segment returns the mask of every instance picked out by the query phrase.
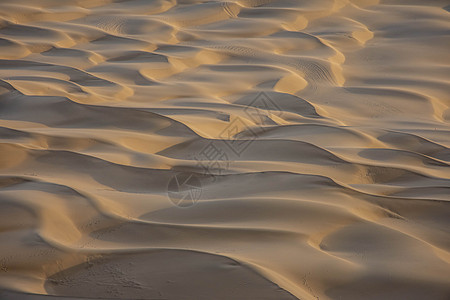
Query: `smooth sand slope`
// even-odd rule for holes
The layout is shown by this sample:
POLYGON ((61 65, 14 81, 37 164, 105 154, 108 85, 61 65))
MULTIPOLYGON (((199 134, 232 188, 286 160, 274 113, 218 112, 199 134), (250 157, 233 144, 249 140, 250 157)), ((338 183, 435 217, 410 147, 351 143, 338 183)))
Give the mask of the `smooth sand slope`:
POLYGON ((429 0, 175 0, 5 0, 0 2, 0 299, 45 299, 77 297, 123 299, 450 299, 450 2, 429 0))

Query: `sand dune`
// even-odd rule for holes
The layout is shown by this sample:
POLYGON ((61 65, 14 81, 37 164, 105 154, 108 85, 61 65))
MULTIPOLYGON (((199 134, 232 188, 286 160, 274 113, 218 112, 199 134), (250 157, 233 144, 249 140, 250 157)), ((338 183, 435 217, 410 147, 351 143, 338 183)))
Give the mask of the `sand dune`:
POLYGON ((448 1, 390 0, 129 0, 17 0, 0 2, 0 299, 297 299, 450 299, 450 54, 450 18, 448 1))

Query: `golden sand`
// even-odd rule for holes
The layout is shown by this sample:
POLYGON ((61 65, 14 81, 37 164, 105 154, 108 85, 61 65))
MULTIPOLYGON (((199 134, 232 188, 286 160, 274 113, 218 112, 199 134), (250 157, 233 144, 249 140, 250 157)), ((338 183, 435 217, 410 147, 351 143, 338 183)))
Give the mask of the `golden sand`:
POLYGON ((0 2, 0 299, 42 299, 34 294, 113 299, 449 299, 450 295, 450 37, 449 1, 420 0, 142 0, 6 0, 0 2))

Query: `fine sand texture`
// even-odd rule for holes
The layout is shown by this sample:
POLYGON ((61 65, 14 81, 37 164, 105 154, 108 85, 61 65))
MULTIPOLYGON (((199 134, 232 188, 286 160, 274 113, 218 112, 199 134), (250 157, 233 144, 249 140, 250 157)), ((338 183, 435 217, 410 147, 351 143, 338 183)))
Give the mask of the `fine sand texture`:
POLYGON ((387 299, 450 300, 450 0, 1 0, 0 5, 0 299, 184 299, 189 300, 244 299, 360 300, 387 299))

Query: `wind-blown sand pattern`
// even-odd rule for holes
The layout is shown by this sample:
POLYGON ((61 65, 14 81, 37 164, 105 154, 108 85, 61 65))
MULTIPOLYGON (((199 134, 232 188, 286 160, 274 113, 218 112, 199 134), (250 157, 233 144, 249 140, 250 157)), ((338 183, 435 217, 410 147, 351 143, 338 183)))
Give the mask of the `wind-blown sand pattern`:
POLYGON ((450 299, 450 75, 450 2, 415 0, 180 0, 124 1, 102 0, 4 0, 0 2, 0 299, 48 299, 43 295, 119 299, 450 299), (188 179, 189 186, 181 193, 176 184, 188 179))

